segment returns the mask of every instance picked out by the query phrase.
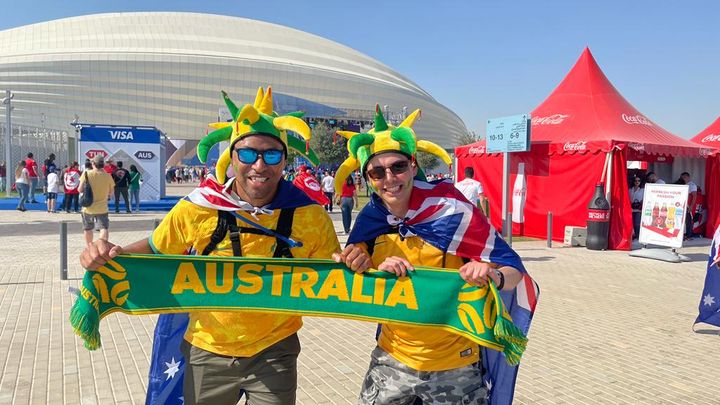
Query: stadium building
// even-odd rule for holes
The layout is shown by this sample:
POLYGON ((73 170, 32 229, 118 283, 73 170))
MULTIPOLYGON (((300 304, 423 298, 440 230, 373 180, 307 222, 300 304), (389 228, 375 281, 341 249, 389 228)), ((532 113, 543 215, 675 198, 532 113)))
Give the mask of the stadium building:
MULTIPOLYGON (((272 84, 277 112, 305 110, 309 120, 325 120, 334 125, 355 127, 371 120, 375 103, 379 103, 394 122, 418 108, 423 109, 423 118, 414 126, 420 136, 447 148, 455 147, 455 138, 468 131, 460 118, 412 81, 379 62, 348 47, 315 35, 278 25, 244 18, 194 13, 163 12, 101 14, 67 18, 0 31, 0 90, 12 90, 13 160, 31 148, 39 158, 52 151, 66 151, 65 156, 76 156, 76 134, 70 122, 158 127, 179 149, 174 161, 192 155, 196 142, 206 134, 207 124, 224 117, 220 90, 224 88, 237 103, 252 101, 259 85, 272 84)), ((0 120, 5 120, 3 109, 0 120)))

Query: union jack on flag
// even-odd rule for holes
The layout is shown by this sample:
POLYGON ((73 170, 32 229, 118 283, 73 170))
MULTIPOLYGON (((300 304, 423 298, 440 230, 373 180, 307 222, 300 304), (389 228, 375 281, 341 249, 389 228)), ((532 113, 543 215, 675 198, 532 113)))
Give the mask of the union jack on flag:
MULTIPOLYGON (((395 229, 403 237, 418 236, 441 251, 470 259, 480 260, 514 268, 523 273, 523 278, 514 291, 501 291, 501 297, 516 326, 527 335, 539 295, 539 287, 528 274, 519 256, 502 238, 479 209, 465 198, 449 180, 430 183, 416 180, 413 185, 408 211, 405 218, 398 218, 390 213, 376 194, 372 195, 371 202, 363 208, 348 239, 348 244, 372 240, 380 235, 390 233, 395 229)), ((483 365, 486 372, 484 380, 490 391, 490 405, 508 405, 512 403, 518 366, 509 366, 501 352, 482 348, 483 365)))

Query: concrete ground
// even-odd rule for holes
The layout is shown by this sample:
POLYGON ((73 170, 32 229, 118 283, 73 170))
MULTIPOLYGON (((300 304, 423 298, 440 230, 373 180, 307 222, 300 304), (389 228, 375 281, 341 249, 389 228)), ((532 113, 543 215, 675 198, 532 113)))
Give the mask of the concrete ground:
MULTIPOLYGON (((629 257, 627 252, 594 252, 583 248, 545 247, 545 242, 518 242, 513 245, 540 286, 541 294, 527 350, 522 360, 514 403, 520 404, 720 404, 720 365, 719 336, 717 332, 695 333, 691 330, 702 292, 709 243, 681 250, 693 261, 675 264, 629 257)), ((79 215, 35 212, 0 211, 0 385, 0 404, 111 404, 144 403, 155 316, 111 315, 102 322, 103 349, 88 352, 69 326, 68 315, 74 298, 67 292, 68 287, 78 287, 83 273, 77 258, 83 246, 79 215), (59 220, 69 220, 69 281, 59 280, 59 220)), ((354 404, 374 345, 375 324, 306 316, 300 335, 303 347, 300 357, 298 404, 354 404)), ((148 235, 154 219, 164 214, 111 214, 111 242, 126 244, 148 235)), ((339 212, 331 214, 337 231, 342 230, 339 212)), ((180 194, 186 189, 170 187, 180 194)))

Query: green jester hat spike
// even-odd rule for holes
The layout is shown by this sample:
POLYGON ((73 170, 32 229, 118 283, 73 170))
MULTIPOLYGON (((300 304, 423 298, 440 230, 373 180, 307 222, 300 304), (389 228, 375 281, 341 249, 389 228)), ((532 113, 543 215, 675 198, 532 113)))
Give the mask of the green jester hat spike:
MULTIPOLYGON (((406 155, 414 160, 417 150, 433 154, 439 157, 448 165, 452 165, 452 160, 445 150, 432 142, 417 139, 412 126, 420 116, 421 112, 418 108, 404 120, 398 127, 386 123, 378 104, 375 108, 374 128, 365 133, 360 133, 348 131, 337 131, 337 133, 348 140, 347 145, 349 156, 338 169, 335 178, 335 185, 336 193, 340 194, 346 178, 359 168, 363 174, 368 161, 375 155, 386 152, 398 152, 406 155)), ((425 176, 420 167, 416 178, 425 181, 425 176)))
POLYGON ((231 99, 226 92, 222 91, 223 98, 233 118, 233 122, 221 122, 209 124, 214 130, 200 141, 197 148, 197 156, 202 163, 206 163, 207 155, 212 146, 223 141, 230 141, 230 146, 222 152, 216 165, 216 177, 220 183, 225 183, 227 170, 231 162, 231 154, 234 144, 245 136, 261 134, 275 137, 282 142, 286 155, 289 147, 307 159, 315 167, 319 161, 314 151, 310 150, 309 143, 311 136, 311 131, 307 124, 301 119, 303 112, 293 112, 281 116, 272 110, 272 91, 269 85, 266 92, 261 86, 257 92, 256 98, 253 104, 246 104, 239 109, 231 99), (292 135, 288 135, 286 131, 292 131, 303 137, 304 141, 292 135))

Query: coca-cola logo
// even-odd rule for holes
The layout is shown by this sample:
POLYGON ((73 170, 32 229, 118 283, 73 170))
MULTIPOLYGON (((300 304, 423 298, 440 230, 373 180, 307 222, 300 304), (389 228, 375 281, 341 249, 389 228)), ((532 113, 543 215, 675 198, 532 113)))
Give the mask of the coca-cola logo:
POLYGON ((704 143, 712 142, 716 142, 720 141, 720 134, 716 135, 714 134, 710 134, 702 138, 701 142, 704 143))
POLYGON ((534 117, 531 119, 532 125, 556 125, 561 123, 567 118, 571 115, 563 114, 554 114, 549 116, 543 117, 534 117))
POLYGON ((711 154, 715 151, 711 149, 701 148, 699 152, 701 157, 707 157, 711 155, 711 154))
POLYGON ((474 154, 484 154, 485 152, 485 147, 483 146, 476 146, 474 147, 470 147, 469 149, 469 153, 474 154))
POLYGON ((664 156, 658 156, 656 160, 659 162, 664 162, 668 159, 664 156))
POLYGON ((645 117, 644 116, 639 114, 635 115, 627 115, 623 113, 621 116, 624 122, 628 124, 635 124, 640 125, 653 126, 653 125, 650 120, 649 120, 645 117))
POLYGON ((605 222, 609 221, 610 217, 610 212, 608 211, 594 210, 590 210, 588 213, 588 220, 596 222, 605 222))
POLYGON ((306 187, 314 191, 320 191, 320 186, 318 182, 314 178, 310 177, 307 178, 303 180, 306 187))
POLYGON ((570 142, 566 142, 563 147, 564 152, 565 151, 580 151, 587 150, 587 141, 578 141, 574 143, 570 142))
POLYGON ((637 151, 644 151, 645 149, 645 144, 641 143, 636 143, 632 142, 628 144, 629 147, 637 151))

